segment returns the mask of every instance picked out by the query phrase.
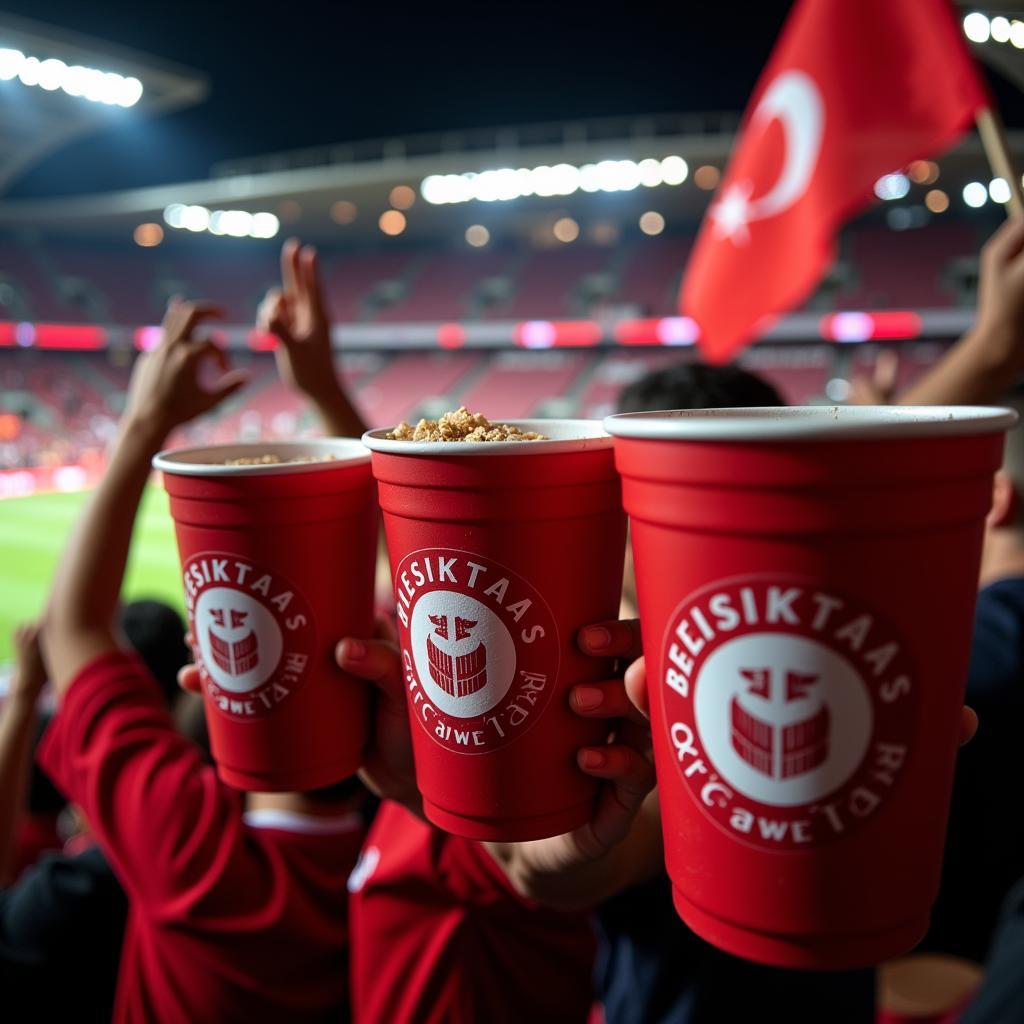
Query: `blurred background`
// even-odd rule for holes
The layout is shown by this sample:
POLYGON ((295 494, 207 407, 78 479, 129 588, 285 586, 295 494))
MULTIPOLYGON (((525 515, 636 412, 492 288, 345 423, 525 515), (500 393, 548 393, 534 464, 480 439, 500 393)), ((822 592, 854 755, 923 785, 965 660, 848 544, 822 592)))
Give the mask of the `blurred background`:
MULTIPOLYGON (((7 584, 0 596, 0 662, 13 624, 38 611, 65 531, 102 466, 136 352, 152 346, 169 295, 214 298, 228 310, 217 336, 254 378, 250 387, 184 438, 194 442, 301 436, 319 429, 303 400, 278 382, 268 338, 254 329, 255 307, 276 280, 280 243, 292 235, 319 246, 339 366, 366 421, 377 427, 466 405, 493 418, 608 414, 622 386, 654 367, 697 357, 695 324, 677 313, 676 297, 693 239, 731 151, 739 118, 790 6, 778 1, 725 9, 706 3, 632 13, 620 4, 388 6, 177 3, 136 8, 98 2, 8 3, 0 15, 0 554, 7 584)), ((979 247, 1002 218, 1008 183, 992 178, 975 135, 952 152, 890 173, 876 183, 877 204, 843 234, 835 265, 804 308, 777 321, 741 358, 795 403, 842 402, 853 374, 869 369, 884 347, 899 353, 899 386, 908 384, 972 323, 979 247)), ((1024 150, 1024 6, 961 9, 965 33, 986 67, 1017 154, 1024 150)), ((148 492, 127 590, 181 603, 176 555, 161 489, 148 492)))

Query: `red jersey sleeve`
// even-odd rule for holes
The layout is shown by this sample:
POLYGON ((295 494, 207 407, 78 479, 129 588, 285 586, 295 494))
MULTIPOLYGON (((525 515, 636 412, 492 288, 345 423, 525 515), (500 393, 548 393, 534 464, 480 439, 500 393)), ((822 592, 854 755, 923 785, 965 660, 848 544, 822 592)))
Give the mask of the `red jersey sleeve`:
POLYGON ((177 733, 155 682, 137 657, 118 651, 97 657, 82 670, 67 691, 39 749, 39 761, 69 799, 81 806, 93 831, 126 891, 135 900, 170 917, 186 915, 200 904, 231 861, 232 871, 245 869, 232 854, 244 841, 240 798, 222 785, 191 743, 177 733))

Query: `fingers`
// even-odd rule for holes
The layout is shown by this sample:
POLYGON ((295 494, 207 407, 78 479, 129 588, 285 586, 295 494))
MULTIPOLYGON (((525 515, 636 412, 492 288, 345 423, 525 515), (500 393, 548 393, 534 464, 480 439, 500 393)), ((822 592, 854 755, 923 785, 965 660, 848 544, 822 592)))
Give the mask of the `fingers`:
POLYGON ((965 706, 962 711, 959 744, 963 746, 970 742, 976 734, 979 723, 978 715, 972 708, 965 706))
POLYGON ((305 246, 300 252, 299 271, 303 286, 308 300, 317 314, 321 314, 323 310, 323 303, 319 277, 318 253, 313 246, 305 246))
POLYGON ((170 327, 165 329, 164 342, 172 344, 185 340, 191 340, 191 335, 196 326, 201 322, 208 319, 222 319, 225 311, 219 305, 209 302, 185 302, 177 304, 170 327))
POLYGON ((982 263, 993 269, 1011 261, 1024 250, 1024 217, 1014 216, 1007 219, 988 240, 982 248, 981 257, 982 263))
POLYGON ((297 239, 291 238, 286 241, 282 247, 281 256, 281 270, 282 282, 285 293, 294 295, 300 286, 300 277, 298 263, 300 244, 297 239))
POLYGON ((609 681, 575 685, 570 691, 569 699, 572 710, 581 717, 596 718, 624 718, 643 723, 645 718, 629 698, 622 680, 614 679, 609 681))
POLYGON ((178 685, 185 691, 196 694, 201 694, 201 679, 199 667, 194 664, 184 665, 178 672, 177 677, 178 685))
POLYGON ((648 692, 645 659, 641 656, 632 663, 627 669, 623 680, 626 693, 635 707, 645 718, 649 718, 649 696, 648 692))
POLYGON ((279 317, 282 312, 283 296, 281 290, 277 288, 270 288, 258 306, 256 318, 256 326, 259 331, 267 332, 271 330, 271 321, 279 317))
POLYGON ((588 852, 595 856, 624 839, 647 794, 655 784, 654 768, 650 761, 637 751, 625 745, 612 744, 607 746, 582 748, 577 754, 577 762, 581 770, 593 777, 605 780, 612 784, 603 788, 594 817, 586 828, 592 838, 595 848, 588 852))
POLYGON ((579 648, 586 654, 603 657, 617 657, 633 659, 639 656, 642 651, 639 620, 609 620, 604 622, 588 625, 581 628, 577 637, 579 648))
POLYGON ((891 404, 896 391, 899 368, 899 358, 896 352, 889 349, 883 349, 878 353, 872 375, 875 391, 881 400, 882 404, 891 404))
POLYGON ((392 644, 382 641, 345 638, 336 647, 336 660, 340 668, 352 675, 374 684, 390 702, 399 703, 405 708, 400 655, 398 649, 392 644))

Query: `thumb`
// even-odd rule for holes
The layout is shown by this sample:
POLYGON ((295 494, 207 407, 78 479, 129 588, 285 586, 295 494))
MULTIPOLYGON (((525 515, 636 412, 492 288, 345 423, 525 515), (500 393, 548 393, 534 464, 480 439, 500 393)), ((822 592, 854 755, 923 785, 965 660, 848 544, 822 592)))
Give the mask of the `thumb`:
POLYGON ((187 692, 197 694, 201 694, 201 688, 200 671, 197 665, 193 664, 189 664, 184 666, 178 671, 177 680, 180 687, 187 692))
POLYGON ((336 659, 339 667, 350 674, 371 683, 378 688, 391 710, 405 714, 406 704, 402 679, 401 658, 397 647, 387 642, 345 638, 336 647, 336 659))
POLYGON ((282 293, 274 289, 267 296, 260 308, 259 319, 261 329, 274 334, 287 347, 291 347, 296 343, 291 330, 291 313, 288 300, 282 293))
POLYGON ((248 371, 241 369, 234 369, 224 374, 215 385, 211 393, 213 404, 218 404, 232 394, 239 390, 249 382, 250 378, 248 371))
POLYGON ((624 676, 624 683, 627 694, 634 705, 645 718, 649 718, 649 701, 645 658, 641 656, 628 667, 624 676))

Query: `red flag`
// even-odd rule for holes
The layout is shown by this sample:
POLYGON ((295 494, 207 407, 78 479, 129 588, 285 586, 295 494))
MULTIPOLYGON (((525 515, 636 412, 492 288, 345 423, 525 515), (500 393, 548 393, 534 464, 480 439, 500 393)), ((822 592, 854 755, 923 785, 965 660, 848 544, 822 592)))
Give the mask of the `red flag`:
POLYGON ((843 223, 872 200, 874 184, 880 176, 949 147, 971 124, 977 110, 991 104, 947 0, 798 0, 750 101, 738 143, 719 190, 704 219, 681 292, 681 310, 699 323, 704 356, 713 361, 726 361, 764 326, 766 318, 798 305, 810 293, 834 257, 835 237, 843 223))

